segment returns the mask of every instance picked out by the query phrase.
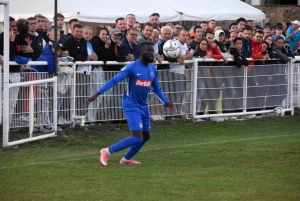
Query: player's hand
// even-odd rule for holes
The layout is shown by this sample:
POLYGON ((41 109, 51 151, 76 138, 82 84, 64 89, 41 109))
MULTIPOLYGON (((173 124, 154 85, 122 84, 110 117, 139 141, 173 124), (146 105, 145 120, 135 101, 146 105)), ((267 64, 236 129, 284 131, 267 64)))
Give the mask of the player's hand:
POLYGON ((98 92, 89 98, 88 99, 85 104, 84 106, 86 107, 93 101, 97 99, 97 97, 101 94, 98 92))
POLYGON ((175 112, 174 104, 172 102, 168 102, 167 105, 167 106, 171 111, 172 113, 175 112))

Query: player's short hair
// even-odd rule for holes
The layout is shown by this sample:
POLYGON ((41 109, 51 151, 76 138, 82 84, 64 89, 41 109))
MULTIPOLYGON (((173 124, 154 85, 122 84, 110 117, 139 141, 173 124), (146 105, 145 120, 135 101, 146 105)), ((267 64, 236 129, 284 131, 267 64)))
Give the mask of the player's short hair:
POLYGON ((142 42, 139 46, 139 51, 141 51, 147 46, 154 46, 149 42, 142 42))

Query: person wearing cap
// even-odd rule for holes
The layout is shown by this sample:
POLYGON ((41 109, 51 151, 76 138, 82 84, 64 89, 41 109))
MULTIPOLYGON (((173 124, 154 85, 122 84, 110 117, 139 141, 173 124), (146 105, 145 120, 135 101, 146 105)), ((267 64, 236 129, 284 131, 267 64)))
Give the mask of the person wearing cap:
POLYGON ((146 22, 144 26, 140 35, 140 36, 137 37, 137 43, 140 44, 143 42, 151 42, 150 38, 153 31, 153 26, 150 22, 146 22))
MULTIPOLYGON (((112 61, 124 62, 127 61, 134 61, 134 56, 131 54, 125 56, 121 54, 120 43, 122 35, 122 33, 118 28, 114 28, 110 33, 111 41, 111 45, 110 43, 109 49, 111 53, 112 57, 112 61)), ((123 67, 119 65, 118 65, 116 66, 110 66, 110 71, 118 71, 123 67)))
POLYGON ((300 26, 300 22, 297 20, 293 21, 291 21, 291 27, 289 28, 288 29, 286 33, 286 40, 290 42, 290 49, 292 52, 296 52, 295 51, 298 47, 298 45, 297 44, 300 39, 300 32, 299 28, 300 26))

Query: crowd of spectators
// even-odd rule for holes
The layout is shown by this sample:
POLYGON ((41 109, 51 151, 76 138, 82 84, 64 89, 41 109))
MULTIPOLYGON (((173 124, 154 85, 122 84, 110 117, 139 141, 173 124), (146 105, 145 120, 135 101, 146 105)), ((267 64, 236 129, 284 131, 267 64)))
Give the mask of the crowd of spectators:
MULTIPOLYGON (((223 92, 223 113, 229 113, 242 108, 241 104, 242 91, 234 88, 244 80, 235 80, 231 77, 241 75, 241 68, 248 66, 248 75, 254 77, 262 72, 258 65, 274 64, 269 58, 278 58, 275 63, 283 64, 288 62, 288 57, 299 55, 300 35, 300 22, 295 20, 288 23, 280 22, 273 26, 267 22, 263 27, 254 25, 253 21, 241 17, 227 27, 221 27, 216 20, 204 21, 191 27, 185 27, 178 23, 168 23, 164 26, 161 26, 158 13, 154 13, 149 16, 149 21, 142 24, 137 22, 134 14, 129 14, 125 17, 116 18, 114 27, 98 26, 95 31, 90 27, 81 25, 79 19, 72 19, 68 22, 70 33, 64 34, 65 17, 58 12, 57 16, 57 33, 47 18, 40 14, 24 19, 15 20, 12 16, 9 20, 9 33, 2 32, 0 36, 0 64, 4 62, 1 59, 4 54, 3 47, 3 34, 9 34, 10 47, 9 58, 21 65, 9 67, 10 77, 10 83, 20 82, 20 73, 29 61, 48 61, 48 66, 29 66, 39 72, 46 72, 53 75, 54 69, 54 50, 56 45, 58 57, 67 58, 66 61, 103 61, 104 65, 78 65, 76 71, 76 81, 79 86, 83 79, 86 84, 95 83, 83 92, 79 87, 76 92, 77 95, 90 96, 106 81, 111 78, 104 72, 119 71, 123 65, 105 65, 106 61, 116 61, 121 62, 138 60, 139 56, 138 46, 143 42, 147 41, 152 43, 155 51, 155 58, 153 62, 160 63, 164 60, 178 63, 157 65, 158 70, 169 71, 161 75, 163 92, 171 92, 170 99, 176 106, 176 113, 170 115, 181 115, 184 93, 174 94, 179 91, 185 91, 190 82, 186 75, 191 66, 184 62, 197 57, 205 57, 223 61, 217 64, 208 62, 200 64, 206 67, 198 71, 197 114, 203 114, 208 107, 209 114, 216 114, 216 103, 219 98, 221 86, 226 86, 223 92), (181 53, 177 58, 169 58, 164 55, 163 48, 164 43, 171 39, 177 39, 180 45, 181 53), (263 59, 263 62, 248 62, 246 58, 263 59), (233 65, 237 68, 224 68, 225 65, 233 65), (53 40, 56 33, 58 43, 53 40), (167 82, 174 82, 171 88, 167 82), (228 62, 228 58, 232 58, 233 62, 228 62)), ((283 66, 268 72, 274 85, 280 85, 276 93, 269 90, 270 95, 278 95, 277 99, 273 98, 266 99, 268 107, 280 105, 285 97, 286 88, 283 84, 285 77, 280 74, 284 72, 283 66)), ((43 126, 35 125, 35 131, 53 131, 51 124, 51 112, 48 107, 49 103, 46 101, 42 107, 44 112, 41 118, 43 126)), ((89 122, 95 122, 96 109, 100 104, 102 99, 97 99, 84 114, 89 122)), ((15 109, 19 88, 10 88, 10 123, 15 109)), ((250 87, 258 84, 257 79, 248 79, 248 97, 255 97, 267 92, 260 92, 250 87)), ((163 120, 163 109, 155 107, 150 110, 154 120, 163 120)), ((260 109, 265 103, 258 99, 248 100, 252 110, 260 109)), ((73 75, 72 70, 65 69, 69 66, 61 66, 60 70, 68 75, 64 80, 71 80, 73 75)), ((224 117, 212 117, 211 120, 217 122, 224 121, 224 117)), ((48 88, 44 85, 43 98, 47 99, 48 88)), ((40 79, 37 73, 31 76, 32 80, 40 79)), ((26 115, 29 110, 25 108, 23 119, 27 120, 26 115)), ((59 99, 69 87, 65 87, 61 92, 59 99)), ((118 92, 111 91, 112 96, 118 92)), ((155 102, 153 96, 149 101, 155 102)), ((265 80, 260 80, 260 83, 265 83, 265 80)), ((231 119, 238 118, 230 115, 231 119)), ((77 104, 77 108, 83 107, 77 104)), ((249 118, 256 116, 251 114, 249 118)))

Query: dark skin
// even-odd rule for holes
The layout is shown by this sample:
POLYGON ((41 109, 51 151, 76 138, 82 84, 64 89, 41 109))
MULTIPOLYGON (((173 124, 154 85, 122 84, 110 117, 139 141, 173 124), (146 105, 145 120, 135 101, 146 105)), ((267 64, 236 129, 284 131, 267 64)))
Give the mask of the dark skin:
MULTIPOLYGON (((147 45, 140 49, 140 60, 143 65, 148 66, 148 64, 153 62, 154 56, 154 50, 152 46, 153 45, 147 45)), ((133 135, 142 140, 148 140, 150 137, 150 132, 145 132, 141 130, 134 130, 136 131, 132 131, 133 135)), ((86 108, 89 104, 91 102, 97 99, 97 97, 101 94, 98 92, 89 98, 88 99, 85 105, 86 108)), ((175 111, 174 106, 174 104, 170 102, 168 102, 166 106, 173 112, 175 111)))

